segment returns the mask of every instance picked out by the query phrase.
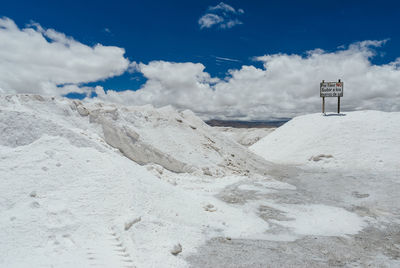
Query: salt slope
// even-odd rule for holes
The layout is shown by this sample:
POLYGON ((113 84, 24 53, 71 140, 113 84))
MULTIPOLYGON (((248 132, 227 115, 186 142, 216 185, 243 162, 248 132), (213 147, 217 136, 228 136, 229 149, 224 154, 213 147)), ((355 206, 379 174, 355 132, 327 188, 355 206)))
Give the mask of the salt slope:
POLYGON ((146 169, 125 157, 115 148, 106 143, 103 136, 103 125, 90 120, 98 120, 99 116, 90 117, 91 111, 110 109, 112 115, 114 107, 96 104, 88 108, 76 102, 64 99, 48 99, 37 96, 20 96, 0 97, 0 160, 0 266, 9 267, 75 267, 159 267, 160 263, 167 267, 185 267, 184 257, 207 239, 216 236, 226 236, 241 238, 256 236, 268 229, 268 224, 252 212, 244 211, 240 208, 228 205, 211 195, 195 191, 186 191, 161 180, 146 169), (169 252, 177 242, 182 244, 183 252, 178 256, 174 256, 169 252), (218 209, 212 212, 205 210, 211 204, 218 209))
POLYGON ((260 157, 250 152, 244 147, 210 127, 190 111, 178 112, 169 106, 157 109, 151 106, 133 107, 119 107, 113 104, 103 107, 98 104, 86 105, 91 122, 96 122, 102 126, 105 140, 114 147, 118 148, 128 157, 139 163, 155 163, 175 172, 193 172, 219 176, 230 174, 241 174, 253 172, 264 173, 271 165, 260 157))
POLYGON ((225 204, 213 197, 196 192, 189 192, 173 186, 150 174, 147 169, 111 150, 100 151, 90 147, 80 147, 73 145, 65 138, 45 135, 30 144, 13 148, 0 146, 1 165, 0 170, 0 267, 94 267, 159 267, 160 263, 167 267, 178 267, 185 266, 184 256, 193 252, 197 246, 210 237, 228 235, 232 237, 244 238, 254 236, 268 228, 268 224, 256 216, 225 204), (184 248, 184 252, 177 257, 170 254, 171 247, 180 242, 184 248), (219 210, 211 213, 203 209, 208 204, 214 204, 219 210))
POLYGON ((178 112, 170 107, 156 109, 151 106, 133 107, 126 107, 113 104, 97 103, 83 103, 66 99, 54 99, 31 95, 1 96, 2 115, 0 123, 5 130, 1 135, 0 144, 10 144, 17 145, 28 144, 44 133, 52 134, 57 133, 77 143, 83 144, 94 141, 102 141, 120 150, 124 155, 140 164, 155 163, 175 172, 193 172, 211 175, 240 174, 253 172, 265 173, 270 164, 260 157, 250 152, 244 147, 210 127, 189 111, 178 112), (14 127, 20 127, 22 131, 13 135, 9 133, 14 127), (82 131, 88 139, 82 140, 82 131), (34 116, 35 120, 29 120, 30 116, 34 116))
POLYGON ((270 161, 285 164, 302 164, 330 168, 358 169, 384 171, 400 171, 400 112, 389 113, 376 111, 358 111, 356 112, 347 112, 341 115, 331 115, 313 114, 296 117, 250 147, 252 151, 270 161))

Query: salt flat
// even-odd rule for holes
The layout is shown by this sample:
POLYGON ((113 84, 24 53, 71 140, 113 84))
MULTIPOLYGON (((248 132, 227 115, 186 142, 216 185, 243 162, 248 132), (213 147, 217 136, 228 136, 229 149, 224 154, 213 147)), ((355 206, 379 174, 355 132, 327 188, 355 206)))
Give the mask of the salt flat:
POLYGON ((207 125, 190 111, 179 112, 169 107, 157 109, 150 106, 128 107, 107 103, 91 103, 29 95, 0 96, 0 267, 189 267, 259 267, 298 266, 302 267, 355 266, 395 266, 400 264, 399 209, 399 168, 397 160, 399 149, 399 113, 353 112, 340 117, 325 117, 315 114, 296 118, 266 136, 248 149, 230 137, 207 125))

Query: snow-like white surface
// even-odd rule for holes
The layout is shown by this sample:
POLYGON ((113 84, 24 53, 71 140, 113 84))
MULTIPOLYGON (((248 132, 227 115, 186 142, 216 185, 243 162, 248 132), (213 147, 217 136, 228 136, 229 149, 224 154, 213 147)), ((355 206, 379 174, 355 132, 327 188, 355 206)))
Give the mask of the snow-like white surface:
POLYGON ((257 185, 268 188, 275 189, 293 190, 296 190, 296 187, 292 185, 287 183, 274 180, 269 180, 267 181, 262 181, 256 182, 256 186, 257 185))
POLYGON ((15 146, 29 144, 45 133, 56 136, 60 135, 65 137, 76 145, 93 146, 99 142, 108 144, 120 150, 124 155, 141 164, 156 163, 170 170, 177 172, 196 172, 210 175, 241 174, 245 172, 264 172, 270 164, 262 158, 250 152, 244 147, 210 127, 190 111, 178 112, 170 107, 156 109, 151 106, 131 107, 120 106, 115 104, 95 103, 84 103, 63 99, 54 100, 38 96, 20 95, 18 96, 7 96, 0 98, 0 104, 2 108, 2 115, 0 119, 0 126, 5 130, 0 133, 0 145, 15 146), (15 132, 16 127, 19 131, 15 132))
POLYGON ((344 168, 350 170, 358 169, 371 170, 400 170, 400 112, 358 111, 356 112, 347 112, 341 116, 335 115, 324 116, 320 114, 313 114, 296 117, 250 147, 252 151, 270 161, 283 164, 303 164, 321 166, 329 168, 344 168))
POLYGON ((82 103, 65 99, 52 99, 39 96, 0 96, 0 267, 161 267, 187 267, 185 258, 196 251, 197 247, 213 237, 284 241, 293 240, 303 235, 338 235, 355 234, 365 226, 363 218, 341 208, 319 204, 300 205, 275 202, 271 197, 281 191, 297 191, 296 187, 288 183, 279 181, 267 175, 272 164, 250 152, 243 146, 208 126, 190 111, 178 112, 168 107, 157 109, 150 107, 129 107, 100 103, 82 103), (268 206, 285 215, 287 220, 264 219, 260 217, 260 206, 268 206), (243 197, 243 203, 224 200, 221 194, 243 197), (182 252, 175 256, 170 252, 178 244, 182 245, 182 252), (275 233, 271 228, 271 224, 282 226, 286 231, 275 233))
MULTIPOLYGON (((202 178, 217 179, 202 173, 173 173, 156 164, 143 167, 123 156, 119 150, 109 145, 104 136, 104 127, 106 119, 121 134, 129 127, 138 131, 143 139, 141 146, 147 146, 143 151, 134 147, 134 153, 145 153, 141 157, 157 153, 153 160, 161 160, 169 154, 174 159, 170 167, 176 166, 175 161, 194 166, 195 171, 204 167, 216 167, 216 163, 224 161, 224 154, 236 153, 235 157, 244 159, 251 154, 246 149, 222 136, 207 133, 208 126, 189 112, 183 113, 184 119, 175 111, 168 109, 164 111, 149 107, 135 108, 113 107, 87 103, 87 108, 65 99, 60 100, 44 99, 39 96, 9 96, 0 98, 1 109, 0 114, 0 214, 0 267, 93 267, 159 267, 160 263, 167 267, 178 267, 185 266, 184 256, 194 252, 197 246, 214 236, 228 236, 234 238, 256 237, 270 227, 252 211, 246 211, 239 207, 231 206, 214 197, 217 191, 241 177, 232 174, 213 185, 202 182, 202 178), (201 156, 216 149, 201 145, 210 137, 215 140, 212 145, 220 147, 219 153, 210 154, 209 158, 201 156), (171 255, 170 250, 180 242, 184 251, 178 256, 171 255), (176 177, 188 179, 182 187, 177 187, 176 177), (230 142, 233 148, 224 149, 218 141, 225 145, 230 142), (167 174, 174 179, 174 183, 165 179, 167 174), (201 183, 206 189, 196 188, 201 183), (194 130, 190 125, 197 125, 194 130)), ((221 166, 221 172, 230 173, 221 166)))
POLYGON ((171 255, 169 251, 176 242, 184 246, 184 256, 192 251, 208 237, 217 235, 238 238, 253 237, 269 228, 267 223, 249 212, 244 212, 239 208, 231 207, 213 197, 195 192, 186 192, 161 180, 142 167, 112 150, 101 152, 93 147, 77 147, 64 138, 45 135, 28 145, 13 147, 1 147, 0 187, 1 191, 0 244, 1 249, 0 260, 1 267, 44 267, 53 265, 57 267, 89 267, 93 264, 97 267, 121 267, 134 264, 139 267, 157 267, 161 262, 167 267, 178 267, 185 264, 182 258, 171 255), (203 207, 212 203, 218 210, 209 213, 203 207), (141 219, 128 230, 124 230, 126 224, 137 219, 141 219))
POLYGON ((296 234, 305 235, 336 236, 340 236, 353 234, 357 234, 366 225, 362 218, 353 213, 349 212, 342 208, 335 207, 318 204, 308 205, 278 204, 268 203, 268 206, 283 211, 288 219, 287 221, 283 221, 271 220, 273 222, 293 229, 296 234))

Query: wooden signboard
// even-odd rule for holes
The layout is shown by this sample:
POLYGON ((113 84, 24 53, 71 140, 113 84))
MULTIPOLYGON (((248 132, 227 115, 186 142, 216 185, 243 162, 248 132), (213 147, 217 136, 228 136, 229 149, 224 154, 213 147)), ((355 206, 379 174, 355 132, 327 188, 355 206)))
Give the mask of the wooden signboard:
POLYGON ((320 84, 320 97, 322 97, 322 113, 326 114, 325 113, 325 97, 337 97, 338 99, 338 107, 337 112, 339 115, 340 111, 340 97, 343 97, 343 83, 339 78, 338 82, 326 82, 323 80, 320 84))

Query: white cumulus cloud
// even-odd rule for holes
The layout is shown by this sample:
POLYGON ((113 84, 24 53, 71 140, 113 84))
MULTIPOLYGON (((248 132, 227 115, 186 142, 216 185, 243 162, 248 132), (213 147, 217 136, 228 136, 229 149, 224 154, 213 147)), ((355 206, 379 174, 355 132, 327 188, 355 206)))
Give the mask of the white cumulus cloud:
POLYGON ((98 44, 92 47, 81 43, 66 35, 51 29, 43 29, 39 24, 34 23, 21 29, 10 18, 0 18, 0 93, 34 93, 46 95, 62 95, 72 91, 83 92, 91 90, 79 84, 100 80, 119 75, 125 72, 130 64, 128 59, 123 56, 125 52, 123 48, 98 44))
MULTIPOLYGON (((148 80, 140 90, 119 92, 110 90, 105 93, 100 87, 97 91, 99 99, 124 103, 129 105, 152 104, 156 106, 161 106, 170 104, 180 109, 190 109, 206 118, 239 119, 267 119, 293 116, 306 113, 319 112, 321 108, 321 101, 319 95, 319 84, 322 80, 329 81, 336 81, 341 78, 344 83, 344 96, 341 103, 344 110, 376 109, 386 111, 400 111, 400 91, 397 87, 400 83, 400 58, 392 62, 381 65, 375 65, 370 61, 376 54, 374 50, 383 45, 386 41, 363 41, 338 50, 331 52, 318 49, 308 52, 304 55, 274 54, 257 57, 254 60, 262 62, 263 68, 258 68, 249 64, 235 70, 230 70, 227 76, 223 79, 214 78, 204 71, 205 66, 199 63, 177 63, 161 61, 154 61, 147 64, 140 63, 137 68, 148 80)), ((327 98, 327 111, 335 112, 336 98, 327 98)))
MULTIPOLYGON (((203 64, 190 62, 182 63, 159 61, 153 61, 147 64, 131 62, 124 56, 124 49, 117 47, 100 45, 88 46, 52 29, 44 29, 38 24, 32 24, 20 29, 10 18, 0 18, 0 94, 19 93, 32 93, 57 96, 73 92, 88 93, 95 89, 98 99, 134 105, 151 104, 157 106, 172 105, 180 109, 191 109, 205 118, 240 119, 264 119, 282 117, 290 117, 300 114, 320 111, 319 84, 321 80, 330 81, 344 80, 344 96, 342 100, 343 110, 373 109, 387 111, 400 111, 400 58, 385 64, 375 64, 371 61, 387 40, 380 41, 368 40, 341 47, 335 51, 313 50, 300 55, 279 53, 255 57, 254 60, 262 63, 262 68, 251 65, 245 65, 238 69, 229 70, 225 78, 216 78, 207 73, 203 64), (127 72, 141 72, 148 81, 137 91, 130 90, 121 92, 104 89, 98 86, 94 88, 82 86, 84 83, 98 81, 127 72)), ((327 111, 335 111, 336 99, 327 98, 327 111)), ((224 5, 219 5, 218 11, 234 13, 239 11, 232 11, 224 5)), ((232 60, 224 57, 219 60, 232 60)))
POLYGON ((221 17, 215 14, 208 14, 210 13, 203 15, 199 20, 199 24, 201 29, 204 28, 209 28, 224 21, 225 20, 221 17))
POLYGON ((220 10, 225 12, 229 12, 236 13, 236 10, 231 6, 222 2, 221 1, 218 5, 209 7, 208 10, 212 11, 215 10, 220 10))
POLYGON ((208 12, 199 18, 198 23, 200 25, 200 29, 206 28, 210 28, 214 26, 218 27, 222 29, 228 29, 233 27, 236 25, 243 24, 237 17, 245 12, 242 8, 237 10, 231 6, 222 2, 221 1, 218 5, 209 7, 206 11, 208 12))

